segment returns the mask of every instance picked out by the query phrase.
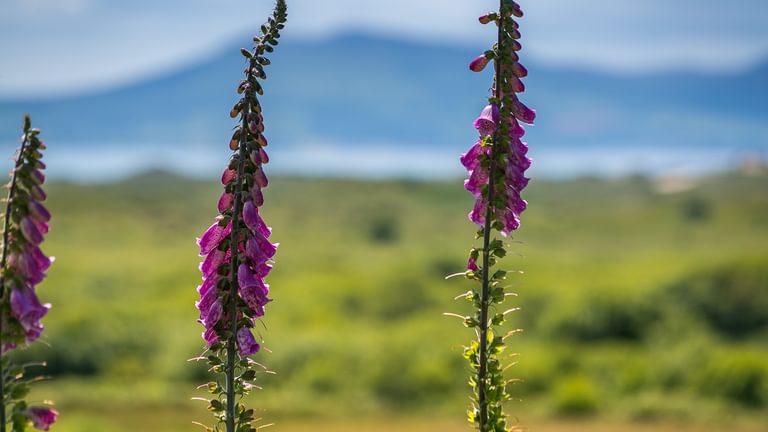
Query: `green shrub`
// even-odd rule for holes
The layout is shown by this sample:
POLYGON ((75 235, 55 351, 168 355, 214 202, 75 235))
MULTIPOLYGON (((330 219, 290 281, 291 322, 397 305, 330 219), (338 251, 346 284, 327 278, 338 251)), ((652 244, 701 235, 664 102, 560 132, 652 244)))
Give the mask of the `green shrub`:
POLYGON ((586 376, 575 375, 561 379, 554 389, 553 395, 555 412, 560 415, 567 416, 587 416, 595 414, 598 412, 600 405, 598 388, 594 382, 586 376))
POLYGON ((723 351, 712 356, 709 361, 701 370, 696 380, 697 388, 703 396, 712 397, 720 397, 745 406, 757 408, 768 406, 768 353, 753 351, 723 351))
POLYGON ((746 262, 725 265, 691 275, 672 285, 669 289, 670 294, 677 304, 706 321, 710 327, 727 336, 742 338, 752 335, 768 328, 768 263, 754 263, 746 262))
POLYGON ((545 320, 544 326, 546 332, 556 339, 564 339, 575 342, 582 343, 605 340, 614 340, 635 342, 643 339, 653 323, 660 314, 655 305, 645 298, 638 295, 614 291, 612 292, 587 292, 581 298, 560 307, 552 308, 545 320))

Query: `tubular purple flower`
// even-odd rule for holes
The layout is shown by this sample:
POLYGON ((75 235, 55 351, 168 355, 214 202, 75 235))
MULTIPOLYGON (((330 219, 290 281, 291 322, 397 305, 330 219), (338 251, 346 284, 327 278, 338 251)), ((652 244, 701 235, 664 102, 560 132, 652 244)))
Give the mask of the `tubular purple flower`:
POLYGON ((271 229, 266 224, 259 214, 258 209, 252 201, 249 201, 245 203, 243 210, 243 219, 245 224, 252 232, 261 234, 264 237, 269 237, 271 234, 271 229))
POLYGON ((465 153, 460 157, 460 161, 465 168, 469 171, 474 170, 479 164, 479 156, 482 154, 487 152, 482 145, 482 141, 478 141, 465 153))
POLYGON ((32 259, 41 272, 46 272, 54 261, 56 257, 49 257, 43 254, 43 253, 39 247, 31 247, 29 254, 31 255, 32 259))
POLYGON ((529 108, 524 104, 518 100, 514 104, 513 109, 513 113, 516 118, 521 121, 528 124, 533 124, 535 120, 536 116, 535 110, 529 108))
POLYGON ((469 219, 476 224, 481 226, 485 223, 486 215, 486 203, 481 199, 477 199, 472 210, 469 214, 469 219))
POLYGON ((511 69, 513 73, 513 74, 519 78, 523 78, 527 76, 528 74, 528 70, 520 63, 516 62, 511 65, 511 69))
POLYGON ((248 356, 252 355, 256 353, 260 350, 260 345, 256 341, 250 329, 243 327, 238 330, 237 335, 237 341, 239 352, 241 356, 248 356))
POLYGON ((208 254, 219 245, 222 241, 228 237, 231 232, 232 227, 230 222, 224 227, 220 225, 218 221, 217 221, 208 228, 201 237, 197 239, 197 243, 200 248, 200 256, 204 256, 208 254))
POLYGON ((485 54, 482 54, 471 61, 469 65, 469 69, 474 72, 479 72, 483 71, 489 62, 489 60, 485 54))
POLYGON ((478 271, 479 269, 478 264, 477 266, 477 261, 475 258, 471 257, 468 260, 467 265, 467 269, 473 271, 478 271))
POLYGON ((222 184, 226 186, 227 185, 236 178, 237 174, 236 170, 230 169, 226 169, 223 173, 221 179, 222 184))
POLYGON ((216 249, 207 255, 203 262, 200 265, 200 269, 204 276, 206 278, 214 276, 217 272, 219 267, 226 262, 226 261, 232 255, 228 249, 226 252, 216 249))
POLYGON ((234 200, 234 196, 230 193, 224 192, 220 197, 218 202, 217 207, 220 212, 223 212, 228 209, 232 207, 234 200))
POLYGON ((38 201, 45 201, 47 197, 46 193, 44 192, 42 188, 38 186, 35 186, 30 189, 30 193, 33 198, 38 201))
POLYGON ((489 13, 479 17, 478 19, 481 24, 489 24, 490 22, 495 21, 498 19, 498 14, 494 13, 489 13))
POLYGON ((489 136, 493 134, 496 129, 496 125, 499 118, 499 112, 498 107, 494 104, 488 104, 482 111, 479 117, 474 121, 474 126, 479 132, 481 136, 489 136))
POLYGON ((20 228, 23 235, 25 239, 29 242, 34 245, 39 245, 43 240, 43 234, 39 228, 37 224, 34 223, 32 219, 25 217, 20 224, 20 228))
POLYGON ((254 205, 257 207, 261 207, 264 203, 264 197, 260 187, 253 187, 251 190, 251 196, 253 200, 254 205))
POLYGON ((487 184, 489 179, 488 175, 488 171, 478 167, 471 172, 470 177, 466 180, 464 185, 466 190, 472 193, 475 197, 479 197, 481 194, 483 186, 487 184))
POLYGON ((525 91, 525 86, 523 82, 517 77, 512 76, 508 81, 508 85, 509 84, 512 91, 516 93, 521 93, 525 91))
POLYGON ((217 298, 211 306, 205 311, 205 315, 201 317, 201 321, 206 328, 211 328, 216 325, 223 316, 223 306, 220 299, 217 298))
MULTIPOLYGON (((512 117, 510 120, 510 136, 516 139, 511 140, 513 144, 519 143, 521 138, 525 135, 525 130, 523 126, 518 122, 516 118, 512 117)), ((527 151, 527 145, 526 148, 527 151)))
POLYGON ((35 182, 39 185, 40 185, 44 184, 45 180, 45 176, 43 172, 38 169, 37 169, 33 171, 32 172, 32 177, 35 182))
POLYGON ((46 407, 37 407, 33 406, 26 409, 25 414, 32 423, 34 428, 39 430, 48 431, 51 425, 55 423, 59 414, 56 410, 46 407))
POLYGON ((50 304, 41 305, 33 289, 25 285, 24 287, 11 289, 11 296, 10 301, 12 314, 19 322, 27 333, 27 343, 30 343, 39 337, 42 327, 39 322, 47 313, 50 308, 50 304))
POLYGON ((21 252, 13 252, 8 255, 8 266, 18 273, 32 286, 39 284, 45 278, 45 272, 50 266, 54 259, 50 257, 45 256, 39 248, 33 245, 23 246, 21 252))
POLYGON ((207 344, 208 348, 209 347, 219 342, 219 338, 216 332, 213 328, 209 328, 211 329, 205 329, 207 330, 202 333, 202 338, 204 339, 207 344))
POLYGON ((35 220, 39 222, 47 223, 51 219, 51 215, 49 211, 41 204, 37 201, 31 200, 28 205, 28 210, 31 217, 35 220))
POLYGON ((256 171, 254 174, 254 180, 257 185, 261 188, 264 188, 268 186, 268 179, 261 166, 257 166, 256 171))

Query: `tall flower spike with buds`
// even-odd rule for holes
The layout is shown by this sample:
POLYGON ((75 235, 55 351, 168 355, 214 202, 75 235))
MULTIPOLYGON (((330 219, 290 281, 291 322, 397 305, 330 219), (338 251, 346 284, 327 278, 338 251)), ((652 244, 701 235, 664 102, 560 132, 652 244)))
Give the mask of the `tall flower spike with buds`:
POLYGON ((214 397, 207 402, 218 423, 206 430, 231 432, 240 431, 254 431, 254 410, 247 408, 239 401, 253 389, 257 369, 266 370, 248 357, 260 351, 261 345, 254 335, 255 322, 264 315, 269 298, 269 285, 264 281, 272 267, 272 261, 278 245, 270 241, 271 230, 261 217, 260 208, 265 202, 261 190, 269 185, 263 167, 270 160, 266 152, 267 140, 264 135, 264 121, 258 96, 264 94, 260 81, 267 78, 263 68, 270 63, 265 54, 273 52, 287 17, 285 0, 278 0, 272 16, 261 29, 262 34, 254 38, 254 48, 240 50, 246 61, 245 77, 236 90, 242 97, 230 111, 231 118, 240 118, 229 145, 233 153, 221 179, 224 190, 218 201, 219 216, 198 240, 201 255, 204 259, 200 266, 202 282, 198 289, 201 298, 196 304, 200 314, 199 321, 204 327, 203 337, 211 354, 197 359, 207 361, 212 372, 220 375, 224 379, 209 382, 206 387, 214 397))
POLYGON ((527 75, 527 70, 519 62, 518 52, 521 48, 519 26, 515 19, 524 16, 520 6, 512 0, 500 0, 500 10, 479 17, 480 24, 496 23, 499 37, 493 48, 474 59, 469 65, 470 71, 479 72, 492 62, 495 70, 493 93, 474 124, 479 134, 478 141, 459 159, 469 174, 464 186, 476 199, 468 218, 480 227, 476 237, 482 240, 482 246, 471 249, 464 276, 478 283, 478 287, 461 296, 474 304, 474 315, 463 317, 464 325, 475 330, 477 337, 463 352, 473 371, 470 383, 473 391, 472 404, 468 412, 469 421, 481 432, 499 432, 509 430, 503 406, 510 398, 507 387, 513 382, 504 378, 504 366, 500 356, 504 350, 506 338, 517 331, 503 333, 498 329, 505 321, 507 315, 516 310, 499 308, 509 294, 502 284, 508 272, 493 269, 498 260, 507 254, 503 239, 494 237, 493 230, 506 237, 520 227, 520 215, 528 205, 521 195, 529 180, 524 174, 532 162, 527 156, 528 145, 521 140, 525 132, 521 123, 532 124, 536 113, 520 101, 517 95, 526 89, 521 79, 527 75))
POLYGON ((47 197, 42 188, 45 178, 43 172, 45 165, 41 160, 45 144, 38 138, 40 131, 31 127, 31 121, 28 115, 24 121, 24 132, 9 184, 4 223, 2 255, 0 259, 0 346, 2 350, 0 361, 0 431, 4 432, 10 423, 14 432, 23 431, 31 424, 35 428, 47 431, 59 413, 48 407, 29 407, 23 399, 31 382, 36 381, 40 377, 28 378, 24 375, 28 367, 33 365, 13 366, 6 353, 20 346, 26 346, 39 338, 43 330, 40 320, 45 316, 50 306, 39 301, 34 287, 42 282, 53 260, 41 251, 40 246, 47 232, 51 215, 42 203, 47 197))

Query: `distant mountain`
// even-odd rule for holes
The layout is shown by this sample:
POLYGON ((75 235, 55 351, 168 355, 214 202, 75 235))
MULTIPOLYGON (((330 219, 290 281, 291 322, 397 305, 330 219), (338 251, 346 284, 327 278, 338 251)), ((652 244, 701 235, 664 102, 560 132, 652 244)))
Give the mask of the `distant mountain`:
MULTIPOLYGON (((421 44, 367 36, 351 35, 326 41, 285 41, 267 71, 265 106, 268 136, 273 144, 290 150, 327 143, 344 148, 387 145, 407 150, 458 152, 475 139, 471 124, 482 106, 491 81, 490 70, 480 75, 468 72, 467 64, 478 52, 459 47, 421 44)), ((527 138, 541 148, 634 148, 748 149, 768 150, 768 64, 740 75, 708 75, 680 73, 627 77, 576 69, 548 68, 531 65, 524 101, 538 110, 539 120, 527 138)), ((9 143, 16 139, 22 113, 31 112, 36 123, 45 129, 47 139, 90 147, 124 146, 139 143, 179 147, 223 143, 234 123, 227 114, 237 97, 234 90, 242 76, 243 61, 236 45, 220 55, 163 76, 88 95, 49 99, 0 101, 0 142, 9 143)))

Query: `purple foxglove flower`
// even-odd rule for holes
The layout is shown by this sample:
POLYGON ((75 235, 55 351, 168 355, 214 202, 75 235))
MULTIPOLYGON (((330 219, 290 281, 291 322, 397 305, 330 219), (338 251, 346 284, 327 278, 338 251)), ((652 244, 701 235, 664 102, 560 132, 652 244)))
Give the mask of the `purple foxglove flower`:
POLYGON ((271 301, 268 297, 269 289, 269 285, 264 283, 262 279, 255 274, 245 265, 241 265, 238 270, 238 283, 240 287, 240 295, 246 302, 251 309, 255 312, 257 316, 264 316, 264 306, 271 301))
POLYGON ((264 203, 264 197, 260 187, 253 187, 251 190, 251 196, 256 207, 261 207, 264 203))
POLYGON ((479 156, 482 154, 487 152, 482 146, 480 141, 478 141, 465 153, 459 158, 463 166, 469 171, 474 170, 479 164, 479 156))
POLYGON ((41 204, 33 200, 28 203, 28 210, 31 218, 38 222, 46 223, 51 220, 51 215, 49 211, 41 204))
POLYGON ((35 186, 30 189, 30 193, 32 197, 33 198, 38 201, 44 201, 47 197, 46 193, 43 190, 43 189, 38 186, 35 186))
POLYGON ((515 77, 510 77, 510 79, 508 82, 512 91, 516 93, 520 93, 525 92, 525 86, 524 84, 519 78, 515 77))
POLYGON ((26 416, 32 423, 34 428, 39 430, 48 431, 51 425, 56 421, 59 414, 56 410, 46 407, 37 407, 33 406, 28 408, 25 412, 26 416))
POLYGON ((476 224, 481 226, 485 223, 486 213, 486 203, 481 199, 477 199, 474 206, 472 210, 469 214, 469 219, 476 224))
POLYGON ((27 217, 25 217, 20 224, 20 228, 23 235, 25 239, 29 242, 34 245, 39 245, 43 240, 43 234, 39 228, 37 224, 35 224, 33 220, 27 217))
POLYGON ((203 340, 204 339, 209 347, 213 345, 218 342, 219 342, 219 338, 214 329, 210 328, 211 329, 205 329, 207 330, 202 333, 203 340))
POLYGON ((256 270, 256 273, 258 277, 263 279, 264 278, 270 273, 273 267, 272 265, 265 263, 261 263, 256 270))
POLYGON ((474 72, 479 72, 483 71, 488 64, 489 60, 485 54, 482 54, 471 61, 469 65, 469 69, 474 72))
POLYGON ((254 180, 255 184, 259 186, 260 188, 264 188, 268 186, 268 179, 261 166, 257 166, 256 170, 254 174, 254 180))
POLYGON ((243 209, 243 219, 245 224, 252 232, 261 234, 264 237, 269 237, 271 234, 271 229, 266 224, 259 214, 258 209, 252 201, 245 202, 243 209))
MULTIPOLYGON (((510 136, 517 139, 517 141, 525 135, 525 130, 523 126, 513 117, 510 120, 510 136)), ((527 145, 526 148, 527 150, 527 145)))
POLYGON ((468 260, 467 265, 467 269, 473 271, 478 271, 479 269, 478 265, 477 264, 476 259, 475 259, 471 257, 468 260))
POLYGON ((31 247, 30 254, 37 267, 42 272, 47 271, 50 266, 54 261, 56 257, 49 257, 43 254, 39 247, 31 247))
POLYGON ((248 356, 252 355, 256 353, 260 350, 260 345, 256 341, 250 329, 244 327, 239 329, 237 333, 237 341, 239 352, 241 356, 248 356))
POLYGON ((479 132, 481 136, 490 136, 495 132, 497 123, 499 118, 499 113, 497 105, 487 105, 482 111, 479 117, 474 121, 474 126, 479 132))
POLYGON ((514 213, 514 212, 504 212, 504 223, 505 227, 501 234, 508 235, 513 231, 517 230, 520 226, 520 222, 519 215, 514 213))
MULTIPOLYGON (((200 321, 204 320, 204 317, 208 315, 211 306, 219 300, 219 293, 217 289, 206 288, 202 294, 200 300, 195 303, 196 306, 200 312, 200 321)), ((208 278, 213 280, 217 278, 215 278, 208 278)))
POLYGON ((479 167, 471 172, 470 177, 466 180, 464 185, 466 190, 470 192, 477 197, 481 195, 483 186, 488 184, 489 179, 487 170, 479 167))
POLYGON ((498 15, 495 13, 490 13, 480 16, 478 19, 481 24, 488 24, 493 21, 495 21, 498 19, 498 15))
POLYGON ((36 285, 43 281, 44 276, 45 276, 38 266, 36 260, 27 251, 23 251, 20 253, 11 253, 8 257, 8 265, 18 272, 32 284, 36 285))
POLYGON ((516 118, 521 121, 528 124, 533 124, 535 120, 536 116, 535 110, 529 108, 520 101, 516 101, 513 108, 513 113, 516 118))
POLYGON ((45 180, 45 176, 41 170, 37 169, 32 172, 32 177, 35 182, 39 185, 40 185, 44 184, 45 180))
POLYGON ((509 187, 513 188, 519 192, 523 190, 528 184, 530 179, 526 178, 523 173, 523 170, 515 164, 509 163, 507 165, 505 173, 506 177, 506 183, 509 187))
POLYGON ((216 249, 208 254, 204 260, 200 265, 200 270, 203 274, 206 279, 210 277, 214 277, 217 272, 219 267, 227 261, 231 257, 231 253, 228 249, 226 252, 216 249))
POLYGON ((231 232, 232 227, 230 222, 226 227, 221 227, 217 221, 207 229, 201 237, 197 239, 197 243, 200 247, 200 256, 204 256, 207 255, 221 243, 221 241, 228 237, 231 232))
POLYGON ((261 161, 262 164, 268 164, 270 160, 270 159, 267 153, 264 149, 265 148, 259 148, 259 154, 261 161))
POLYGON ((250 156, 251 160, 254 164, 267 164, 269 161, 269 156, 263 148, 259 148, 258 150, 252 151, 250 156))
POLYGON ((221 195, 217 205, 218 211, 223 212, 232 207, 234 200, 233 194, 225 192, 221 195))
POLYGON ((222 184, 226 186, 227 185, 236 178, 237 174, 236 170, 230 169, 226 169, 223 173, 221 179, 222 184))
POLYGON ((46 315, 50 307, 49 304, 44 305, 40 303, 33 289, 27 286, 19 288, 11 288, 10 302, 12 315, 19 321, 22 326, 28 332, 28 342, 32 342, 38 337, 42 327, 38 321, 46 315))
POLYGON ((517 78, 523 78, 527 76, 528 74, 528 70, 521 64, 516 62, 511 65, 512 71, 517 78))
POLYGON ((508 196, 507 209, 512 212, 518 215, 522 214, 527 208, 527 201, 521 198, 519 191, 512 189, 508 189, 508 196))
POLYGON ((223 306, 220 299, 217 298, 211 306, 205 311, 205 315, 201 317, 201 321, 203 325, 207 328, 213 328, 219 321, 223 316, 223 306))

